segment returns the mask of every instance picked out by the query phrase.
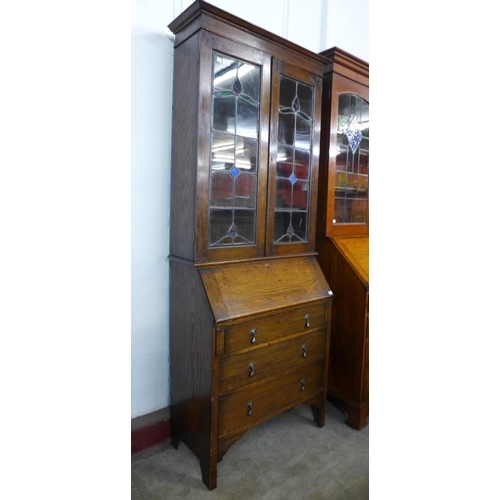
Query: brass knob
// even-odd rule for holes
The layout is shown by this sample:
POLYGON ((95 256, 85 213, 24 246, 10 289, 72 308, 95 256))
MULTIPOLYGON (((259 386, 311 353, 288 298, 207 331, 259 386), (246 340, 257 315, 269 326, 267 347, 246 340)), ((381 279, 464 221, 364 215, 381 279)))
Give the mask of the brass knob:
POLYGON ((306 390, 305 389, 305 385, 306 379, 304 378, 300 380, 301 390, 302 391, 306 390))
POLYGON ((306 357, 307 345, 308 344, 303 344, 302 347, 302 357, 306 357))
POLYGON ((248 365, 249 375, 250 377, 254 376, 254 374, 255 366, 256 366, 254 362, 252 362, 248 365))
POLYGON ((247 415, 252 415, 252 411, 254 404, 254 402, 253 401, 249 401, 247 404, 247 415))
POLYGON ((249 333, 251 338, 251 343, 255 343, 256 341, 256 337, 257 331, 254 327, 253 329, 251 329, 249 333))
POLYGON ((305 328, 309 328, 310 326, 310 318, 309 314, 307 314, 304 316, 305 328))

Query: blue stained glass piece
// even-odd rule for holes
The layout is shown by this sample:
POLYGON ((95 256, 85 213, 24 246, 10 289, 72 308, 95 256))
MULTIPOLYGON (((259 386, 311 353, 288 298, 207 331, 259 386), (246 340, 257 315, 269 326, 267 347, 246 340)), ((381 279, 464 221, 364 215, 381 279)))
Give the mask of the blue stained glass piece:
POLYGON ((233 166, 230 170, 230 172, 233 176, 235 179, 239 174, 240 173, 237 167, 235 166, 233 166))
POLYGON ((362 134, 359 129, 357 119, 353 118, 346 132, 347 138, 353 154, 355 153, 362 139, 362 134))
POLYGON ((238 231, 234 223, 232 223, 228 231, 228 235, 232 237, 233 239, 238 233, 238 231))
POLYGON ((289 179, 292 184, 292 185, 296 182, 297 178, 293 172, 289 179))

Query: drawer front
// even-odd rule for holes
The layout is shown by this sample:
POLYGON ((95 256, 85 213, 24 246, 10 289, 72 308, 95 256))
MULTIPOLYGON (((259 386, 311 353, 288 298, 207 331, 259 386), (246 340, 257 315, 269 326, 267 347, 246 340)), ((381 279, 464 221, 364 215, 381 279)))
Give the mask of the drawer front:
POLYGON ((330 302, 329 301, 318 304, 318 303, 298 308, 274 315, 234 325, 227 326, 225 329, 225 354, 261 345, 284 336, 301 333, 306 333, 313 329, 326 326, 327 322, 327 309, 330 302))
POLYGON ((263 381, 263 382, 247 386, 243 389, 219 398, 219 438, 232 431, 248 428, 280 412, 286 407, 290 407, 312 397, 323 388, 324 372, 324 360, 318 360, 317 362, 306 365, 284 375, 263 381))
POLYGON ((326 329, 322 329, 284 341, 221 359, 220 364, 220 392, 224 392, 262 379, 297 366, 302 366, 325 356, 326 329))

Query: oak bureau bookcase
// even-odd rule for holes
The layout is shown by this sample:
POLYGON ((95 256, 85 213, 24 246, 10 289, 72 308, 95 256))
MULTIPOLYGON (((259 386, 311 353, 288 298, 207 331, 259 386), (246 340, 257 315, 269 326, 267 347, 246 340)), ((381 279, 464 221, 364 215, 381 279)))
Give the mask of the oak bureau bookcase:
POLYGON ((327 365, 332 293, 316 259, 315 242, 322 83, 322 69, 328 60, 202 1, 196 1, 168 26, 175 35, 171 196, 170 267, 171 443, 177 448, 181 439, 199 458, 204 485, 213 490, 217 484, 217 464, 240 436, 255 425, 301 403, 311 404, 314 421, 322 428, 325 418, 327 365))
POLYGON ((318 252, 318 260, 333 290, 332 323, 328 384, 328 394, 337 405, 342 407, 348 414, 347 424, 359 430, 366 426, 369 407, 368 371, 369 359, 368 345, 369 337, 368 299, 369 295, 369 225, 368 202, 369 152, 369 67, 366 62, 338 48, 333 48, 321 53, 332 61, 324 70, 320 165, 316 248, 318 252))

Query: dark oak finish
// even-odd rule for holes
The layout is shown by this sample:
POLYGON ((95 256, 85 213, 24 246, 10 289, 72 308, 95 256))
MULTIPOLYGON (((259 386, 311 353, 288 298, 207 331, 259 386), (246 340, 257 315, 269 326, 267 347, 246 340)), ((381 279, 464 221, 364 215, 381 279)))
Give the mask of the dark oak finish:
POLYGON ((320 164, 319 179, 317 230, 317 235, 330 237, 352 235, 369 235, 369 223, 334 223, 334 210, 336 175, 337 141, 337 130, 339 99, 340 95, 346 93, 357 95, 365 101, 369 103, 369 82, 368 78, 369 66, 363 61, 338 48, 333 48, 322 53, 333 60, 324 69, 321 129, 320 164))
POLYGON ((310 403, 315 423, 324 427, 332 293, 316 259, 315 244, 321 114, 322 70, 328 59, 256 27, 205 2, 197 1, 170 24, 175 40, 172 179, 170 243, 171 442, 176 448, 182 439, 199 459, 204 483, 211 490, 217 486, 217 464, 232 445, 251 427, 300 403, 310 403), (247 72, 260 75, 258 91, 251 95, 242 90, 252 88, 247 72), (247 121, 256 108, 258 121, 247 121), (219 110, 232 107, 234 113, 219 110), (282 152, 278 159, 278 141, 282 152))
POLYGON ((336 189, 337 133, 339 96, 346 93, 358 96, 365 101, 369 102, 369 68, 367 63, 338 48, 321 52, 332 60, 324 69, 319 184, 316 248, 320 265, 334 292, 332 307, 332 330, 330 348, 328 386, 328 396, 348 413, 347 424, 358 430, 366 426, 369 407, 368 302, 369 298, 369 230, 368 215, 365 223, 333 223, 336 189))
POLYGON ((369 374, 368 331, 369 286, 368 277, 368 237, 360 236, 321 238, 318 247, 319 254, 318 258, 327 276, 331 276, 334 295, 332 314, 332 326, 328 383, 328 393, 335 403, 345 409, 348 414, 347 424, 356 429, 365 428, 369 407, 369 397, 368 384, 369 374))

